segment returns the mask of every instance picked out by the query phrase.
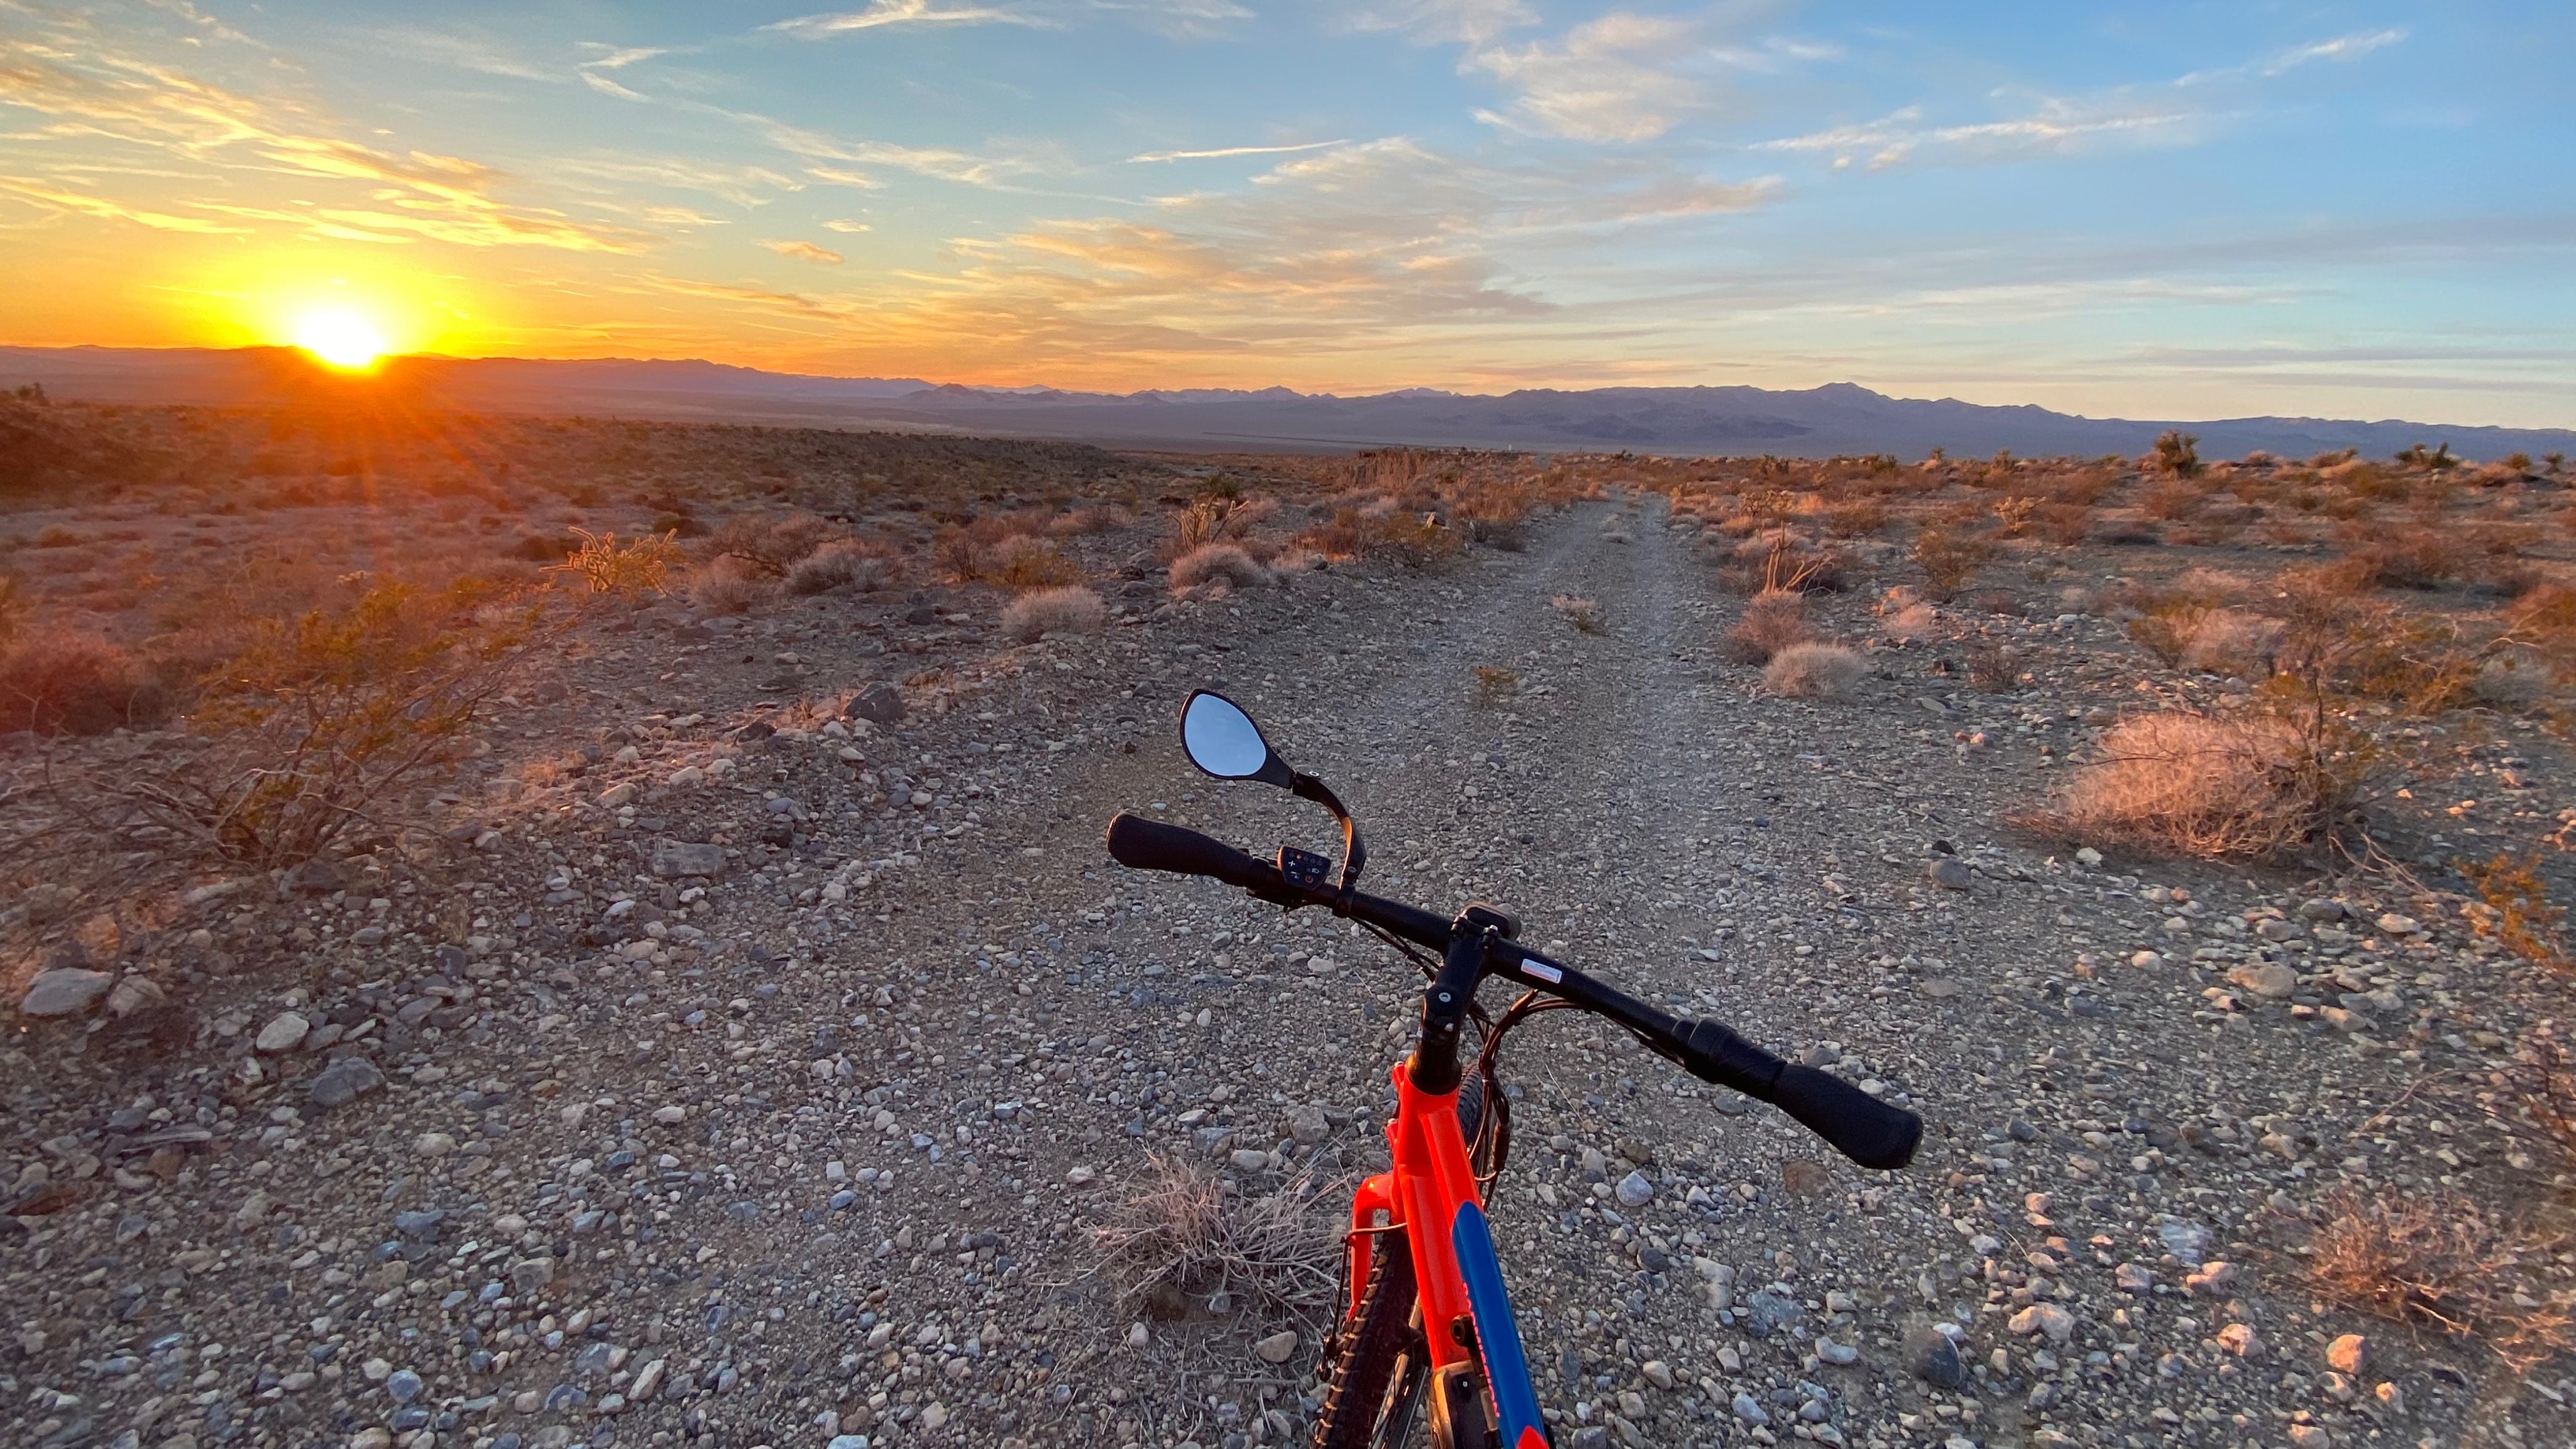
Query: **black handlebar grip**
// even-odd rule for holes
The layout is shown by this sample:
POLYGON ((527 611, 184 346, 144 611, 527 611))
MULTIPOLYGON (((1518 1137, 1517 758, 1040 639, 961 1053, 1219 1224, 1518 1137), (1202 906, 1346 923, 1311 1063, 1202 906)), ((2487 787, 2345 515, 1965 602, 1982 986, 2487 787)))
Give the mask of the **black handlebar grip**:
POLYGON ((1825 1071, 1789 1064, 1714 1020, 1675 1023, 1679 1061, 1694 1075, 1779 1107, 1850 1159, 1867 1168, 1891 1170, 1907 1166, 1919 1145, 1922 1124, 1916 1114, 1880 1101, 1825 1071))
POLYGON ((1901 1169, 1912 1160, 1920 1141, 1922 1125, 1918 1115, 1875 1098, 1842 1079, 1814 1068, 1785 1064, 1769 1100, 1860 1166, 1886 1170, 1901 1169))
POLYGON ((1278 886, 1276 867, 1265 866, 1237 849, 1193 830, 1122 813, 1112 818, 1107 831, 1107 848, 1114 859, 1128 867, 1207 876, 1249 891, 1278 886))

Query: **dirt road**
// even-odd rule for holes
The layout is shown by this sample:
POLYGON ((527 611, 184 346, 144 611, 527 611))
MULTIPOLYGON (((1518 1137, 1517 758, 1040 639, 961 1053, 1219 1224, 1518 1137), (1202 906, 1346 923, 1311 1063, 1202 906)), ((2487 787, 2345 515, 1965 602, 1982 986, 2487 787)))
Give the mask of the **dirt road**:
MULTIPOLYGON (((1256 712, 1283 753, 1336 785, 1370 832, 1370 890, 1440 909, 1483 898, 1519 912, 1529 939, 1613 980, 1909 1102, 1932 1124, 1916 1167, 1886 1176, 1840 1164, 1783 1117, 1699 1084, 1584 1019, 1547 1016, 1512 1038, 1516 1146, 1493 1211, 1559 1443, 2252 1444, 2509 1438, 2565 1422, 2480 1357, 2318 1310, 2271 1230, 2345 1182, 2367 1193, 2510 1150, 2471 1121, 2375 1118, 2421 1077, 2474 1063, 2450 990, 2466 949, 2442 923, 2212 870, 2080 865, 1998 825, 2081 740, 2108 626, 2088 619, 2016 624, 2033 680, 2017 694, 1978 695, 1894 646, 1849 700, 1779 700, 1714 648, 1738 608, 1651 501, 1586 505, 1543 522, 1526 554, 1475 552, 1449 573, 1319 572, 920 687, 954 706, 901 725, 753 732, 664 672, 626 768, 627 814, 587 798, 517 827, 469 877, 378 894, 364 881, 293 904, 331 967, 230 1005, 227 1063, 170 1062, 143 1096, 130 1059, 32 1038, 10 1064, 22 1157, 100 1190, 2 1247, 16 1299, 10 1442, 36 1444, 826 1445, 1276 1443, 1300 1434, 1330 1282, 1292 1272, 1137 1296, 1093 1232, 1178 1167, 1231 1181, 1243 1202, 1344 1179, 1382 1158, 1387 1073, 1414 1006, 1411 967, 1332 922, 1251 907, 1207 883, 1118 872, 1098 843, 1116 809, 1156 812, 1247 845, 1330 845, 1319 811, 1187 770, 1171 722, 1189 688, 1219 686, 1256 712), (331 1053, 239 1049, 286 1012, 344 1029, 331 1053), (717 877, 653 873, 654 839, 733 843, 717 877), (385 1084, 316 1096, 329 1054, 377 1063, 385 1084), (2329 1341, 2358 1330, 2370 1361, 2328 1363, 2329 1341)), ((827 674, 843 657, 827 600, 759 627, 827 674)))

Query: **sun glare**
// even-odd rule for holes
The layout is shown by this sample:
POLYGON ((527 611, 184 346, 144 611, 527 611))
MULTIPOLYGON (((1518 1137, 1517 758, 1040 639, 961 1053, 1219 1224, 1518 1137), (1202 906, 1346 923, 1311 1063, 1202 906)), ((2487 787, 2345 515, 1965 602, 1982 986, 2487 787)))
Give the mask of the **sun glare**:
POLYGON ((312 311, 297 319, 293 334, 294 344, 326 365, 343 370, 364 370, 373 366, 388 349, 384 334, 370 319, 355 311, 343 307, 312 311))

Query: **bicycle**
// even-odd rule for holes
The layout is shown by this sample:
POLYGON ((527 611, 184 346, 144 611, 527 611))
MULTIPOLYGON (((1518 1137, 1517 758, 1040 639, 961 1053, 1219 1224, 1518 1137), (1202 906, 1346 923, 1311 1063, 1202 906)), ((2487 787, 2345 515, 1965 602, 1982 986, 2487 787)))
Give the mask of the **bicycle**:
POLYGON ((1321 781, 1286 764, 1247 713, 1223 696, 1201 689, 1185 700, 1180 723, 1185 754, 1210 777, 1267 783, 1327 808, 1343 829, 1343 863, 1290 846, 1266 864, 1199 832, 1122 813, 1108 824, 1107 849, 1122 866, 1210 877, 1289 911, 1315 906, 1357 923, 1413 960, 1428 976, 1415 1046, 1393 1072, 1399 1110, 1387 1129, 1393 1165, 1356 1189, 1345 1248, 1346 1304, 1323 1354, 1327 1383, 1311 1444, 1317 1449, 1394 1449, 1405 1442, 1426 1402, 1436 1449, 1545 1449, 1550 1443, 1482 1203, 1509 1155, 1509 1102, 1496 1083, 1498 1046, 1513 1027, 1544 1010, 1578 1009, 1609 1019, 1694 1075, 1779 1107, 1860 1166, 1892 1170, 1910 1163, 1921 1136, 1921 1119, 1822 1071, 1783 1061, 1716 1021, 1680 1019, 1518 943, 1519 923, 1504 910, 1476 903, 1449 917, 1357 892, 1366 849, 1352 815, 1321 781), (1477 987, 1494 977, 1528 988, 1496 1018, 1476 1004, 1477 987), (1480 1033, 1471 1076, 1461 1064, 1461 1047, 1471 1022, 1480 1033))

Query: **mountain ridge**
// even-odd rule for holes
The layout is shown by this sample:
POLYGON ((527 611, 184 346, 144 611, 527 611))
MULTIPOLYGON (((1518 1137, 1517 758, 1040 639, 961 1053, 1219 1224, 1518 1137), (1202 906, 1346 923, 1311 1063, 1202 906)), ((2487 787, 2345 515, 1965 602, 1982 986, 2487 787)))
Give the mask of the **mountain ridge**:
MULTIPOLYGON (((2262 450, 2297 456, 2351 447, 2377 457, 2417 443, 2446 444, 2467 458, 2576 451, 2576 430, 2271 416, 2200 420, 2094 419, 2034 405, 1895 398, 1847 381, 1791 390, 1715 384, 1679 387, 1529 388, 1483 395, 1415 387, 1353 397, 1288 389, 1161 388, 1119 393, 773 372, 691 358, 461 358, 416 354, 386 360, 380 381, 457 409, 1016 435, 1139 447, 1311 452, 1394 445, 1693 454, 1760 452, 1794 456, 2013 452, 2024 456, 2138 454, 2168 427, 2195 433, 2210 457, 2262 450)), ((299 353, 283 348, 204 349, 40 348, 0 346, 0 387, 36 381, 59 398, 105 402, 269 406, 308 392, 322 375, 299 353)))

